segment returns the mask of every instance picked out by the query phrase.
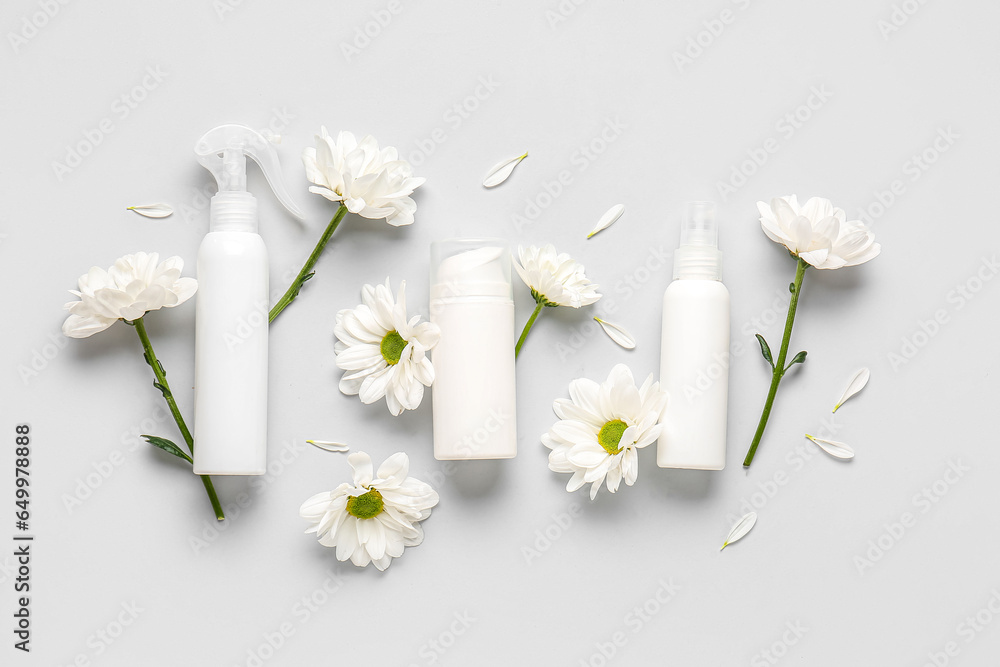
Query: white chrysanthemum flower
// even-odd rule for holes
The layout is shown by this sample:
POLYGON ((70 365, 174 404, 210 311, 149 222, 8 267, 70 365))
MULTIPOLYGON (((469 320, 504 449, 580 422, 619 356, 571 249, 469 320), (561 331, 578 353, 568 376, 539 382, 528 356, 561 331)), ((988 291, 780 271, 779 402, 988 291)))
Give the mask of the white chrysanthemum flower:
POLYGON ((367 453, 357 452, 347 456, 353 471, 353 484, 343 483, 332 491, 317 494, 307 500, 300 508, 300 516, 313 524, 305 533, 316 533, 322 546, 335 547, 338 561, 351 560, 356 566, 365 567, 371 562, 380 570, 385 570, 394 558, 401 556, 405 547, 419 545, 423 539, 423 529, 418 523, 430 516, 431 510, 438 502, 439 496, 428 484, 407 475, 409 463, 406 453, 396 453, 383 462, 373 480, 373 463, 367 453))
POLYGON ((85 338, 108 328, 118 319, 135 320, 150 311, 177 306, 189 299, 197 290, 197 281, 193 278, 180 276, 184 261, 175 255, 158 264, 158 253, 139 252, 121 257, 107 271, 96 266, 79 278, 78 289, 69 291, 80 299, 64 306, 72 313, 63 324, 62 331, 69 338, 85 338))
POLYGON ((426 353, 436 345, 440 337, 440 330, 436 324, 421 321, 418 314, 407 320, 405 298, 405 281, 401 282, 398 295, 394 301, 388 277, 385 284, 376 286, 365 285, 362 290, 363 303, 352 309, 341 309, 337 315, 335 329, 336 338, 335 349, 337 367, 345 371, 339 384, 340 390, 346 395, 359 395, 363 403, 370 404, 385 397, 390 412, 397 417, 404 410, 416 410, 422 399, 425 386, 431 386, 434 379, 434 369, 426 353))
POLYGON ((315 184, 309 190, 330 200, 343 203, 349 211, 370 219, 385 219, 390 225, 399 226, 413 224, 416 205, 409 195, 427 179, 413 176, 411 164, 399 157, 395 147, 379 148, 377 142, 370 134, 358 142, 352 133, 341 131, 335 141, 324 126, 317 137, 317 147, 304 149, 302 157, 308 180, 315 184))
POLYGON ((534 246, 525 247, 519 246, 518 250, 519 262, 514 262, 514 267, 521 278, 530 289, 537 303, 552 306, 566 306, 577 308, 595 303, 602 296, 596 291, 597 285, 592 284, 587 278, 583 266, 564 253, 557 253, 553 245, 549 244, 541 248, 534 246))
POLYGON ((880 244, 876 243, 874 234, 861 220, 847 221, 845 211, 833 206, 829 200, 816 197, 810 198, 802 207, 798 204, 796 195, 773 198, 770 203, 757 202, 763 232, 772 240, 785 246, 790 253, 818 269, 833 269, 861 264, 875 258, 880 252, 880 244))
POLYGON ((603 481, 611 493, 616 492, 622 479, 631 486, 637 478, 638 462, 637 450, 656 441, 661 431, 660 423, 668 399, 651 374, 641 386, 637 388, 630 369, 623 364, 617 364, 603 384, 584 378, 574 380, 569 386, 570 399, 556 399, 552 408, 560 419, 541 439, 543 444, 550 449, 549 468, 556 473, 573 473, 565 489, 575 491, 587 483, 591 483, 590 498, 594 499, 603 481))

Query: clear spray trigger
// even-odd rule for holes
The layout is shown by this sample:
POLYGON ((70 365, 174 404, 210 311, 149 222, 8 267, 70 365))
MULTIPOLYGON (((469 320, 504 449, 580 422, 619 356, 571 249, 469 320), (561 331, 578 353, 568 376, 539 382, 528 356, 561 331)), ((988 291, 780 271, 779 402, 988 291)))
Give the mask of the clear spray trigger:
POLYGON ((243 125, 228 124, 211 129, 196 143, 195 150, 199 162, 213 174, 217 181, 220 192, 246 192, 246 157, 252 158, 261 168, 269 185, 280 203, 300 221, 305 215, 289 195, 282 178, 277 152, 273 144, 259 132, 243 125))

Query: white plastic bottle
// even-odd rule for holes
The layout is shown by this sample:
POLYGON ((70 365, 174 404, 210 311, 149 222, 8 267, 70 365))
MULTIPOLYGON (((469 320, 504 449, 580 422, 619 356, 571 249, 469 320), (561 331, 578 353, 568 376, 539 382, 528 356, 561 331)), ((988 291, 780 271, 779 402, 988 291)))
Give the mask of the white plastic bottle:
POLYGON ((441 339, 432 352, 435 374, 433 389, 433 437, 435 458, 440 460, 502 459, 515 457, 517 443, 515 413, 515 330, 509 247, 504 240, 492 239, 464 239, 432 243, 431 249, 430 320, 441 328, 441 339))
POLYGON ((281 184, 277 152, 263 136, 250 128, 238 125, 225 125, 208 132, 195 146, 199 160, 218 180, 219 192, 211 199, 210 230, 200 247, 197 260, 198 292, 196 298, 194 472, 200 475, 260 475, 266 471, 268 323, 268 255, 258 231, 257 201, 246 189, 246 156, 257 161, 280 202, 296 216, 303 217, 281 184))
POLYGON ((730 329, 730 295, 721 281, 722 252, 718 250, 718 227, 715 218, 715 206, 710 202, 686 203, 682 221, 680 247, 675 251, 673 280, 664 294, 663 305, 660 382, 661 388, 670 394, 657 449, 657 462, 660 467, 711 470, 721 470, 725 467, 726 453, 730 329))

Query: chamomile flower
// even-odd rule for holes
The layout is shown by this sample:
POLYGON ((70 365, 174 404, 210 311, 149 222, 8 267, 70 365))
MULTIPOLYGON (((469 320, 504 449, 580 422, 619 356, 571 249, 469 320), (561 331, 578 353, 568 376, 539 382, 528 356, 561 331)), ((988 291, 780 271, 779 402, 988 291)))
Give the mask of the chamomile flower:
POLYGON ((552 407, 559 419, 540 440, 549 450, 549 468, 555 472, 573 474, 565 488, 572 493, 589 482, 591 499, 595 498, 602 482, 612 494, 616 492, 622 480, 629 486, 637 480, 638 464, 637 450, 655 442, 660 435, 660 423, 668 398, 651 375, 637 388, 631 370, 623 364, 618 364, 611 371, 607 380, 601 384, 585 378, 575 380, 569 384, 570 399, 557 398, 552 407))
POLYGON ((409 461, 406 453, 396 453, 382 463, 374 478, 372 460, 366 452, 356 452, 347 457, 353 471, 353 483, 342 483, 332 491, 316 494, 304 502, 300 509, 300 516, 311 524, 305 533, 315 533, 322 545, 335 548, 338 561, 350 561, 360 568, 372 563, 380 570, 385 570, 393 559, 402 555, 405 547, 419 545, 423 540, 423 531, 419 522, 430 516, 431 510, 438 502, 439 496, 428 484, 408 476, 409 461))
POLYGON ((335 329, 336 340, 335 347, 337 367, 345 371, 339 383, 340 390, 346 395, 357 395, 368 405, 385 397, 389 411, 395 416, 418 407, 422 400, 425 386, 430 387, 434 379, 434 368, 426 353, 438 343, 441 330, 433 323, 420 321, 419 314, 407 319, 405 296, 405 281, 401 282, 398 294, 394 300, 388 277, 384 285, 365 285, 362 290, 362 304, 352 309, 340 310, 337 315, 335 329))

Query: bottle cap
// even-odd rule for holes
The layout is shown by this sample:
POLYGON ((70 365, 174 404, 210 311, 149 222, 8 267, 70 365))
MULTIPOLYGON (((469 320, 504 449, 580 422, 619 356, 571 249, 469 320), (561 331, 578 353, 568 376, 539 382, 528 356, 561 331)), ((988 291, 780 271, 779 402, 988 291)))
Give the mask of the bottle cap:
POLYGON ((718 224, 715 218, 715 204, 710 201, 687 202, 683 208, 680 240, 680 244, 674 255, 674 264, 673 275, 674 279, 688 279, 721 280, 722 253, 718 248, 718 224))

